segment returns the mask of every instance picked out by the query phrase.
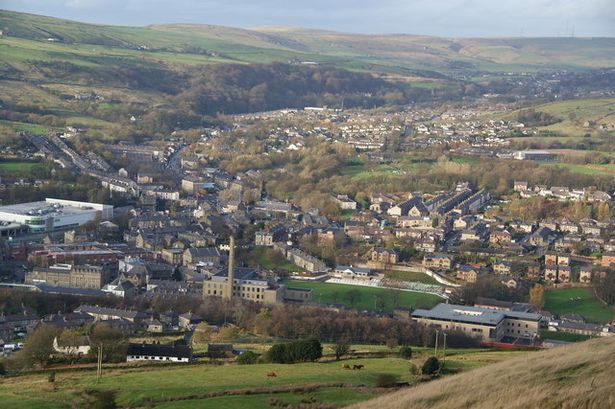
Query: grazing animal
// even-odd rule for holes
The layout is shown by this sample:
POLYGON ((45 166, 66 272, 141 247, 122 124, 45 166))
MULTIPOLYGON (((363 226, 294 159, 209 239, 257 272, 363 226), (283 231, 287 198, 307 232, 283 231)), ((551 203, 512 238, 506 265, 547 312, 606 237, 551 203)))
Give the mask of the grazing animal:
POLYGON ((365 365, 353 365, 352 368, 354 370, 359 370, 365 367, 363 366, 365 365))
POLYGON ((267 372, 266 376, 269 377, 277 377, 276 373, 272 371, 268 371, 270 372, 267 372))
POLYGON ((344 369, 352 369, 349 367, 351 366, 347 364, 343 364, 342 367, 344 369))

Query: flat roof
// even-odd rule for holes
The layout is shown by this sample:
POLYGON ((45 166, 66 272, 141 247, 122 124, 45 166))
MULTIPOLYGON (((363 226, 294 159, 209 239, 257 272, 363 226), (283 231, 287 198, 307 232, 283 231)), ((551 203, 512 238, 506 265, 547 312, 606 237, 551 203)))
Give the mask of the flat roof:
POLYGON ((36 202, 31 202, 0 206, 0 212, 3 213, 26 216, 55 216, 65 214, 77 214, 99 210, 94 207, 94 204, 89 205, 84 202, 82 206, 54 203, 47 201, 38 201, 36 202))
POLYGON ((477 307, 451 304, 441 303, 430 310, 418 309, 412 313, 412 318, 424 318, 445 321, 463 322, 482 325, 495 326, 505 318, 509 318, 522 319, 532 321, 538 321, 543 317, 539 314, 510 311, 503 311, 477 307))

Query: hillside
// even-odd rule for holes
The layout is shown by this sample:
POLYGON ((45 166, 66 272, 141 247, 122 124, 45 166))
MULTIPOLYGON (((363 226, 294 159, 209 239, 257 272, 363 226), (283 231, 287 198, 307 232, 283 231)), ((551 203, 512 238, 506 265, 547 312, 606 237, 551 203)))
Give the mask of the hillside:
POLYGON ((152 57, 168 63, 193 64, 217 61, 265 62, 295 60, 331 63, 346 68, 395 73, 412 74, 446 73, 461 69, 471 69, 498 72, 512 70, 535 70, 545 68, 586 68, 615 66, 615 38, 542 38, 454 39, 414 35, 364 35, 295 28, 259 27, 251 30, 208 25, 171 24, 140 27, 102 26, 27 14, 0 10, 0 28, 4 31, 3 46, 20 52, 4 53, 3 62, 32 60, 37 58, 63 60, 70 56, 84 58, 92 54, 128 58, 134 57, 145 58, 152 57))
POLYGON ((512 359, 401 391, 351 407, 355 409, 379 408, 384 409, 442 409, 471 408, 475 409, 520 408, 539 408, 543 409, 568 408, 607 408, 615 406, 615 387, 612 381, 612 376, 615 372, 615 362, 612 358, 615 347, 615 336, 581 343, 512 359))

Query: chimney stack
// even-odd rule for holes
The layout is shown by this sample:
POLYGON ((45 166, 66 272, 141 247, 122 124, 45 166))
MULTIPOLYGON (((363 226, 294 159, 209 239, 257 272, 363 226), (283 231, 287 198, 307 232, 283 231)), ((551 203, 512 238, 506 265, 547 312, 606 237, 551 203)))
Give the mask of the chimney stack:
POLYGON ((234 267, 235 247, 235 243, 234 236, 231 235, 230 238, 229 248, 228 271, 228 284, 226 298, 230 300, 233 296, 234 276, 234 267))

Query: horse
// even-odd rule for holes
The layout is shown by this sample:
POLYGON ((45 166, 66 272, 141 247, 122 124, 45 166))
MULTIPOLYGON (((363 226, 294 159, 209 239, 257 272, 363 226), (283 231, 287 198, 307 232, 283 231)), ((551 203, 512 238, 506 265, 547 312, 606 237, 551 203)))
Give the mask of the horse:
POLYGON ((365 365, 353 365, 352 368, 354 370, 359 370, 365 367, 363 366, 365 365))
POLYGON ((277 377, 277 374, 275 373, 276 372, 270 371, 266 373, 266 376, 269 377, 277 377))

